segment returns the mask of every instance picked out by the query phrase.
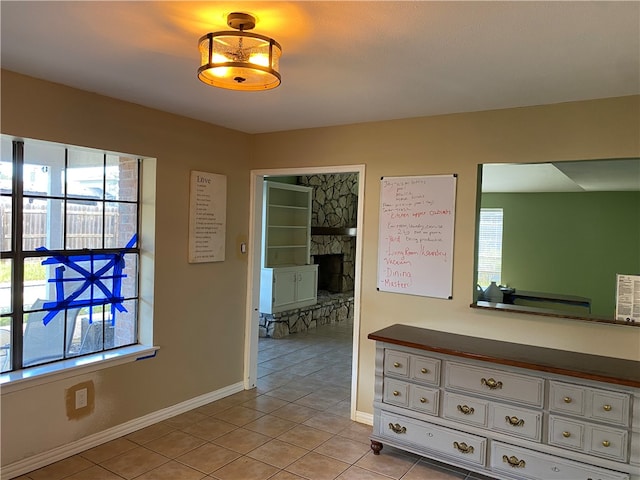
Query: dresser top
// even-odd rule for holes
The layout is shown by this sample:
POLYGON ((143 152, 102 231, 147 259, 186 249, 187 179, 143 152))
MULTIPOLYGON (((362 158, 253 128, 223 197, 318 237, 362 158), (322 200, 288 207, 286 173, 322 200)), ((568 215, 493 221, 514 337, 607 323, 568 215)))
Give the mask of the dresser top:
POLYGON ((534 346, 506 342, 425 329, 413 326, 397 324, 369 334, 369 339, 412 348, 460 357, 552 373, 579 378, 640 388, 640 362, 534 346))

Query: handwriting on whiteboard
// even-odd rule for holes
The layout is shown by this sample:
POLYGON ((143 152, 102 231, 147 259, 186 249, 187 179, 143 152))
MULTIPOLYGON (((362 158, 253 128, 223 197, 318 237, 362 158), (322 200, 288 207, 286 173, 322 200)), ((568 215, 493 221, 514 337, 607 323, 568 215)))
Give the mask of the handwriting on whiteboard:
POLYGON ((453 225, 455 202, 455 176, 433 176, 431 177, 388 177, 382 179, 378 265, 378 289, 387 291, 450 298, 452 265, 453 225))

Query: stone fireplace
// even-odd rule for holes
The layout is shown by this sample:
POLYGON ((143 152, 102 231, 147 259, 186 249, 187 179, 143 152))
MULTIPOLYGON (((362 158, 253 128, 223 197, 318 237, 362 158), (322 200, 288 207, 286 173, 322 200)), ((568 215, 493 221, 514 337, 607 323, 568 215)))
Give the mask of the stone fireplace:
MULTIPOLYGON (((319 263, 319 270, 323 268, 321 262, 329 262, 323 258, 335 255, 341 256, 342 262, 339 273, 332 272, 334 285, 339 288, 324 288, 327 284, 319 285, 319 290, 325 290, 335 293, 352 292, 354 288, 355 274, 355 249, 358 197, 358 175, 354 173, 345 174, 318 174, 299 177, 299 184, 313 187, 312 204, 311 235, 311 253, 314 263, 319 263)), ((340 268, 335 265, 334 270, 340 268)))

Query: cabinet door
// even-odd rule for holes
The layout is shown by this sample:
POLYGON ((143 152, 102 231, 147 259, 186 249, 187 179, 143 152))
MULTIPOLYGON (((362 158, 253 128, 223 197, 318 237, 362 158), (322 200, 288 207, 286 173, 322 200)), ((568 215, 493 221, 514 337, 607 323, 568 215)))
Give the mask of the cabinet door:
POLYGON ((274 270, 273 282, 273 306, 274 308, 290 304, 296 302, 296 282, 297 274, 295 271, 289 270, 282 271, 274 270))
POLYGON ((316 300, 317 294, 317 268, 312 268, 308 269, 301 269, 297 272, 296 283, 297 292, 296 293, 296 301, 301 302, 316 300))

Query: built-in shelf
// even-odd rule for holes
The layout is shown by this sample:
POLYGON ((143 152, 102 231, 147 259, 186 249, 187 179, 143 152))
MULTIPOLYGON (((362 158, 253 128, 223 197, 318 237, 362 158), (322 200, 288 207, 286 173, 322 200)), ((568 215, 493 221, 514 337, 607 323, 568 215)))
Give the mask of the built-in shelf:
POLYGON ((297 209, 305 210, 309 207, 303 206, 286 205, 274 204, 270 204, 269 207, 272 208, 279 208, 296 210, 297 209))
POLYGON ((312 187, 266 181, 264 192, 264 202, 261 285, 260 302, 260 313, 271 313, 315 304, 317 300, 317 265, 311 265, 310 246, 311 203, 312 187))
POLYGON ((276 229, 280 228, 285 229, 302 229, 306 230, 307 228, 306 226, 294 225, 269 225, 268 228, 272 229, 276 229))

